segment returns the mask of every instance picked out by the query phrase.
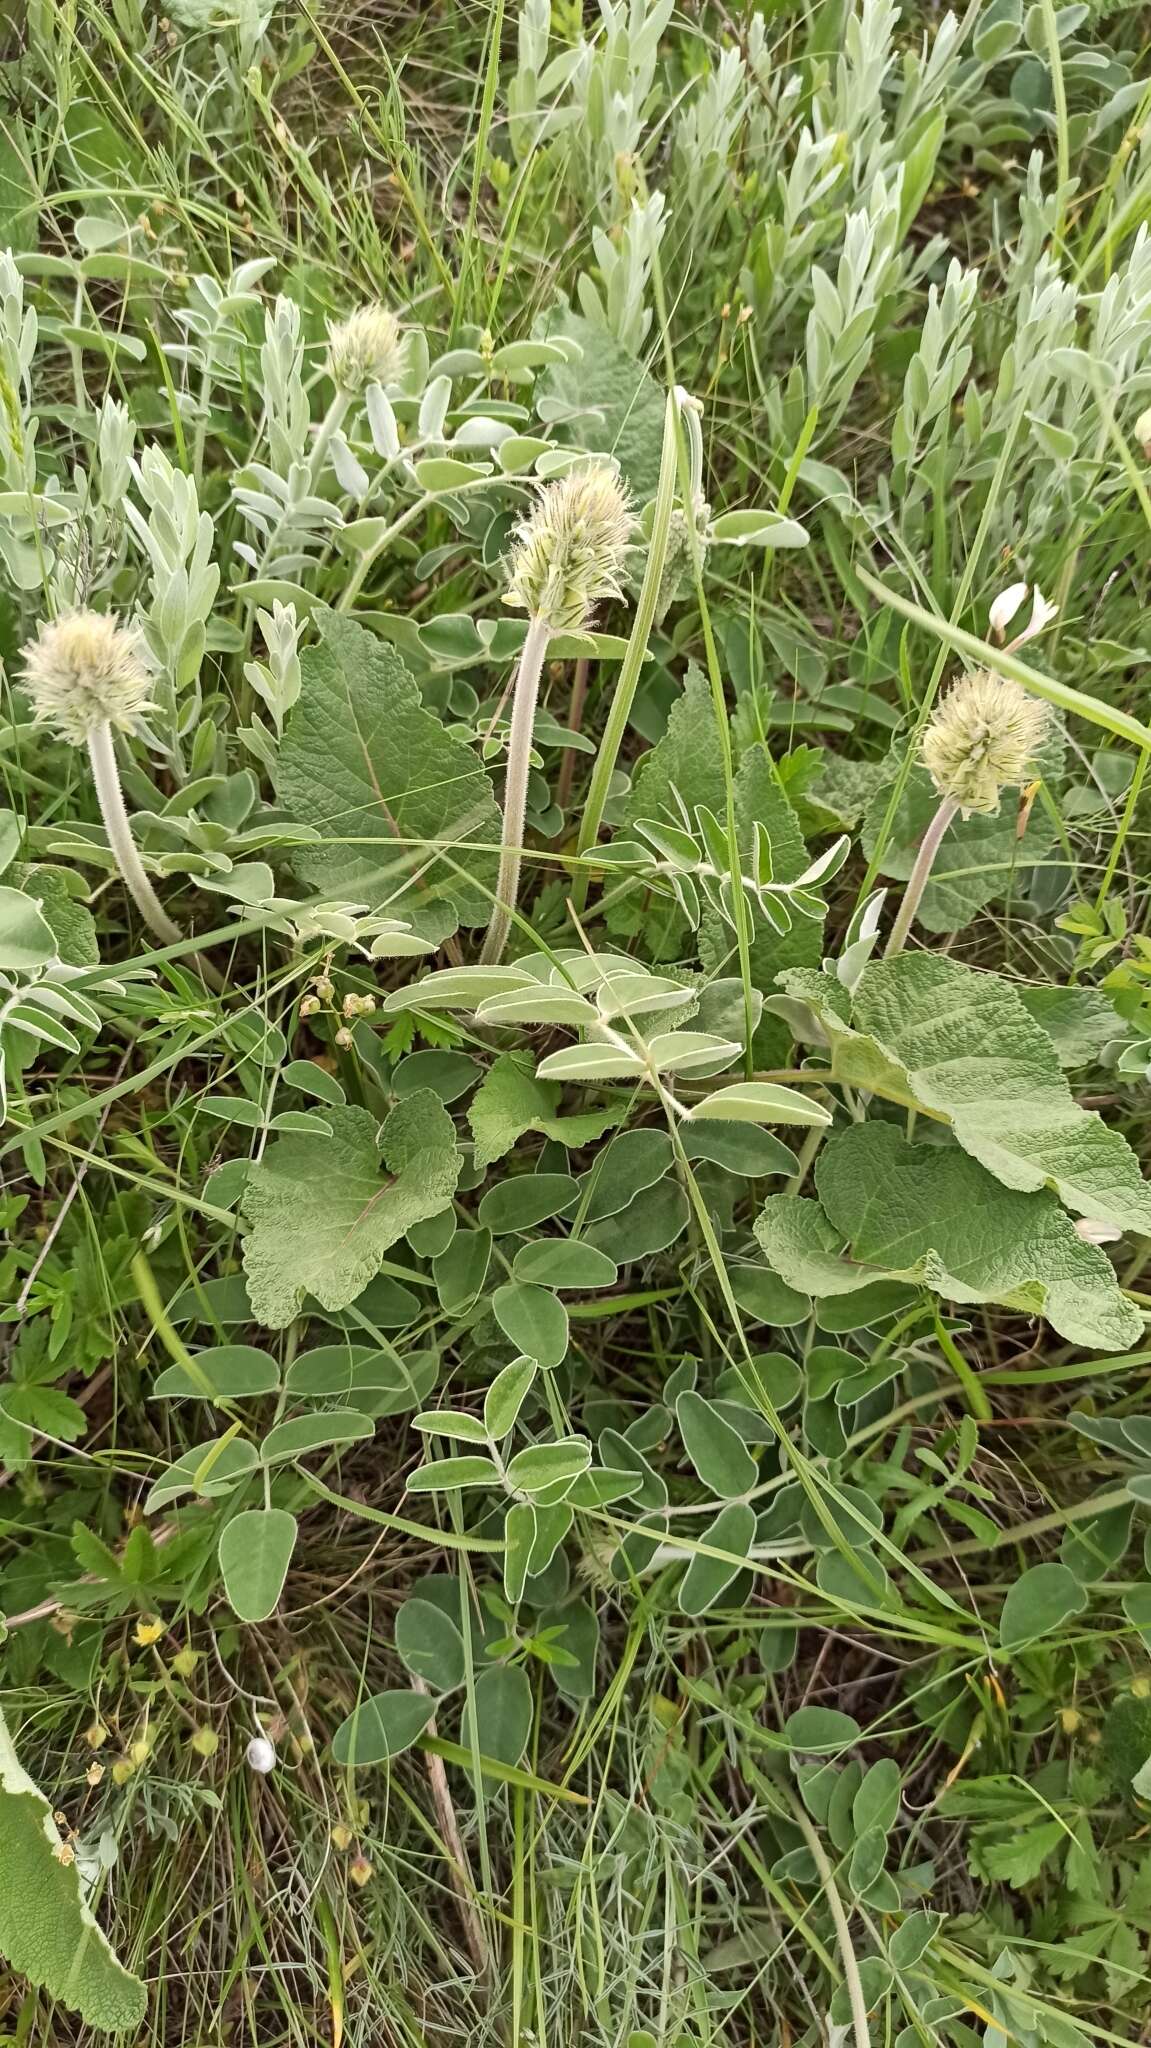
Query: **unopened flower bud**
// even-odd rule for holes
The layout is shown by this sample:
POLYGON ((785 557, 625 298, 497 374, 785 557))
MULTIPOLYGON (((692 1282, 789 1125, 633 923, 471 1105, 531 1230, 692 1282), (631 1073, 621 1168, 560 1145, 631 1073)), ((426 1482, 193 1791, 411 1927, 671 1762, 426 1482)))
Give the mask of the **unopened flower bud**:
POLYGON ((268 1775, 276 1766, 277 1756, 274 1744, 262 1733, 251 1738, 246 1749, 246 1761, 252 1770, 262 1775, 268 1775))
POLYGON ((1025 581, 1015 583, 1009 586, 997 596, 990 606, 989 619, 991 630, 997 640, 1002 640, 1007 628, 1027 595, 1028 586, 1025 581))
POLYGON ((115 615, 81 610, 41 624, 36 639, 25 646, 22 685, 32 701, 35 723, 50 725, 58 736, 70 745, 83 746, 93 728, 106 722, 128 731, 149 706, 150 679, 145 664, 142 641, 134 629, 120 626, 115 615))
POLYGON ((1139 444, 1146 459, 1151 460, 1151 408, 1146 408, 1136 420, 1134 429, 1135 439, 1139 444))
POLYGON ((348 1876, 357 1887, 364 1887, 371 1879, 374 1873, 373 1866, 367 1857, 360 1853, 352 1861, 348 1867, 348 1876))
POLYGON ((216 1754, 220 1745, 219 1735, 212 1729, 205 1727, 196 1728, 190 1739, 190 1747, 203 1758, 208 1759, 216 1754))
POLYGON ((335 1038, 335 1045, 342 1050, 349 1050, 354 1044, 353 1033, 345 1026, 336 1031, 335 1038))
POLYGON ((371 384, 387 385, 398 378, 403 364, 403 339, 398 319, 389 309, 378 303, 360 307, 345 320, 329 327, 328 370, 337 389, 349 396, 357 396, 371 384))
POLYGON ((322 1007, 318 998, 314 996, 307 996, 300 1002, 300 1014, 301 1018, 307 1018, 319 1013, 322 1007))
POLYGON ((952 799, 964 813, 995 813, 1004 787, 1018 787, 1027 780, 1032 760, 1048 726, 1047 707, 1013 681, 988 670, 976 670, 964 676, 941 700, 924 730, 921 747, 922 759, 941 797, 952 799))
POLYGON ((1119 1228, 1109 1223, 1089 1218, 1081 1218, 1076 1220, 1074 1227, 1077 1235, 1086 1243, 1098 1246, 1119 1241, 1123 1233, 1119 1228))
POLYGON ((527 520, 517 530, 518 545, 512 557, 505 602, 545 621, 554 633, 579 630, 596 604, 609 595, 620 595, 620 580, 633 525, 627 498, 614 472, 603 463, 575 470, 544 488, 527 520))
POLYGON ((335 994, 334 984, 328 976, 322 976, 317 978, 313 984, 316 996, 323 1002, 330 1002, 335 994))

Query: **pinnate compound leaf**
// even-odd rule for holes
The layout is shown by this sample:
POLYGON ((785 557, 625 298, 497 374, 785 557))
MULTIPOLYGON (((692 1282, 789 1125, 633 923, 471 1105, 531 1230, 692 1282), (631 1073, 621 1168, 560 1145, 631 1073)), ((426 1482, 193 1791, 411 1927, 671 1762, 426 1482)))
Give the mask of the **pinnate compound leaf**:
POLYGON ((499 842, 500 821, 489 778, 473 750, 424 707, 417 685, 396 650, 349 619, 322 611, 316 614, 323 640, 302 654, 303 689, 290 717, 276 772, 277 796, 292 820, 315 828, 325 842, 297 849, 293 861, 300 876, 325 894, 407 918, 434 937, 447 935, 458 923, 481 924, 489 915, 497 872, 492 847, 499 842))
POLYGON ((851 1293, 885 1277, 924 1283, 946 1299, 959 1302, 995 1301, 1029 1314, 1043 1314, 1068 1341, 1104 1351, 1122 1351, 1141 1334, 1142 1319, 1121 1294, 1113 1268, 1101 1249, 1083 1242, 1054 1196, 1045 1190, 1029 1195, 1006 1189, 978 1163, 956 1148, 907 1144, 892 1126, 875 1121, 856 1126, 828 1140, 817 1173, 818 1200, 769 1197, 754 1227, 769 1264, 789 1286, 818 1298, 851 1293))
POLYGON ((278 1329, 295 1319, 309 1293, 329 1312, 346 1308, 375 1277, 388 1249, 414 1224, 439 1213, 452 1199, 462 1163, 451 1118, 432 1091, 420 1090, 397 1103, 380 1128, 370 1112, 352 1107, 327 1111, 330 1136, 287 1134, 270 1145, 263 1161, 250 1167, 243 1200, 247 1226, 244 1261, 253 1315, 264 1325, 278 1329))
POLYGON ((935 954, 920 952, 870 964, 864 971, 846 1022, 846 992, 828 980, 822 1001, 811 976, 785 977, 785 987, 814 1005, 831 1044, 833 1071, 842 1079, 922 1106, 950 1124, 960 1145, 1006 1187, 1027 1192, 1051 1187, 1069 1208, 1086 1217, 1143 1234, 1151 1233, 1151 1190, 1126 1139, 1073 1099, 1052 1041, 1005 980, 935 954))
MULTIPOLYGON (((770 840, 774 880, 793 883, 810 865, 810 858, 796 814, 778 779, 768 748, 758 743, 745 750, 735 781, 737 831, 744 873, 753 872, 756 825, 763 826, 770 840)), ((795 914, 790 932, 778 934, 757 913, 752 920, 750 954, 751 983, 755 989, 768 993, 782 971, 817 967, 823 952, 823 919, 795 914)), ((767 1067, 782 1064, 789 1036, 777 1018, 766 1014, 754 1034, 753 1045, 756 1066, 767 1067)), ((706 913, 701 932, 700 952, 704 967, 719 970, 732 951, 732 934, 717 913, 706 913)))
POLYGON ((11 1967, 101 2031, 118 2032, 138 2029, 146 2013, 146 1986, 119 1963, 84 1899, 77 1863, 61 1858, 63 1842, 53 1818, 51 1805, 19 1763, 4 1718, 0 1715, 0 1953, 11 1967))

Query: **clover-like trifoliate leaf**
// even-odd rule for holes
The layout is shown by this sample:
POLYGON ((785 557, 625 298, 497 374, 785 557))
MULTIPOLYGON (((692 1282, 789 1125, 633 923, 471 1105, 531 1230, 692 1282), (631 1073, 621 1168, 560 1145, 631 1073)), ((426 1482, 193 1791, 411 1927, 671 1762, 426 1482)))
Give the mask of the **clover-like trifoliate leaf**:
POLYGON ((1125 1230, 1151 1234, 1151 1190, 1126 1139, 1074 1100, 1051 1039, 1005 980, 924 951, 869 964, 853 997, 829 977, 804 973, 782 977, 788 992, 811 1006, 831 1046, 833 1072, 842 1080, 923 1109, 950 1124, 960 1145, 1008 1188, 1027 1192, 1051 1187, 1074 1212, 1125 1230))
POLYGON ((325 1110, 330 1135, 286 1135, 273 1142, 262 1161, 249 1169, 242 1208, 248 1228, 243 1257, 252 1310, 258 1321, 274 1329, 294 1320, 309 1293, 329 1312, 349 1305, 376 1275, 388 1249, 415 1224, 437 1214, 451 1203, 462 1163, 451 1118, 438 1097, 425 1088, 397 1102, 381 1126, 367 1110, 351 1107, 325 1110))
POLYGON ((1104 1351, 1123 1351, 1138 1339, 1143 1322, 1121 1293, 1112 1266, 1102 1251, 1082 1241, 1053 1194, 1045 1190, 1029 1194, 1006 1189, 977 1162, 950 1145, 909 1145, 892 1126, 875 1120, 849 1128, 827 1142, 817 1172, 818 1200, 769 1197, 755 1227, 769 1264, 790 1286, 819 1298, 854 1292, 883 1277, 921 1282, 955 1303, 994 1301, 1025 1313, 1044 1315, 1068 1341, 1104 1351))
POLYGON ((316 615, 323 641, 302 653, 302 693, 290 716, 276 771, 277 796, 294 821, 316 828, 325 843, 297 848, 292 859, 299 875, 327 895, 405 917, 423 934, 438 939, 463 924, 479 924, 489 916, 496 877, 495 855, 501 827, 490 781, 475 752, 425 708, 416 684, 397 651, 349 619, 323 610, 316 615))
POLYGON ((146 1986, 119 1963, 84 1898, 79 1869, 54 1820, 50 1802, 21 1767, 3 1717, 0 1712, 0 1952, 17 1972, 81 2015, 91 2027, 106 2031, 128 2031, 139 2027, 146 2009, 146 1986))

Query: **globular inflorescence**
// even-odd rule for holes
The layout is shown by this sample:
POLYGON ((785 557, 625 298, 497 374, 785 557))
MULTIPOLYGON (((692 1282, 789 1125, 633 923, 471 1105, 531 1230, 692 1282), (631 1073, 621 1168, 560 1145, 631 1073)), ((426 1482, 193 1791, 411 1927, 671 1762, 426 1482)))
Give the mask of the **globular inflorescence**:
POLYGON ((965 813, 991 813, 997 810, 1002 790, 1025 783, 1048 724, 1048 708, 1013 680, 982 668, 963 677, 940 702, 923 732, 921 757, 941 797, 951 799, 965 813))
POLYGON ((360 307, 344 320, 330 326, 328 341, 328 370, 338 390, 351 397, 357 396, 373 383, 385 386, 396 381, 402 370, 404 346, 402 331, 397 316, 382 304, 376 303, 360 307))
POLYGON ((620 595, 620 580, 633 527, 628 498, 613 470, 601 463, 573 471, 544 489, 527 520, 519 527, 504 601, 544 621, 555 632, 579 630, 602 598, 620 595))
POLYGON ((141 637, 134 628, 122 626, 115 615, 80 610, 41 624, 37 637, 24 648, 22 683, 32 702, 35 722, 51 726, 60 738, 72 745, 84 746, 94 727, 106 723, 129 731, 148 708, 151 682, 141 637))

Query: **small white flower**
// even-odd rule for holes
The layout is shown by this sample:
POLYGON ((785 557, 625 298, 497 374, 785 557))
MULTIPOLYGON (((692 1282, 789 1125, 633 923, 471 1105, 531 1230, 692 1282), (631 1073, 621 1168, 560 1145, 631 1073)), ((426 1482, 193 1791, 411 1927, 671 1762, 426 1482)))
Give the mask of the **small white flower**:
POLYGON ((275 1767, 277 1760, 276 1750, 271 1740, 262 1734, 251 1737, 246 1750, 246 1761, 252 1770, 263 1775, 269 1774, 275 1767))
POLYGON ((989 617, 991 631, 998 641, 1002 641, 1007 627, 1018 611, 1028 592, 1028 585, 1025 581, 1011 584, 997 596, 990 606, 989 617))
POLYGON ((1147 459, 1151 461, 1151 406, 1142 412, 1135 422, 1134 433, 1136 441, 1140 444, 1143 454, 1147 459))
POLYGON ((1047 599, 1036 584, 1034 589, 1031 616, 1027 626, 1014 644, 1021 645, 1039 634, 1058 615, 1059 605, 1047 599))

